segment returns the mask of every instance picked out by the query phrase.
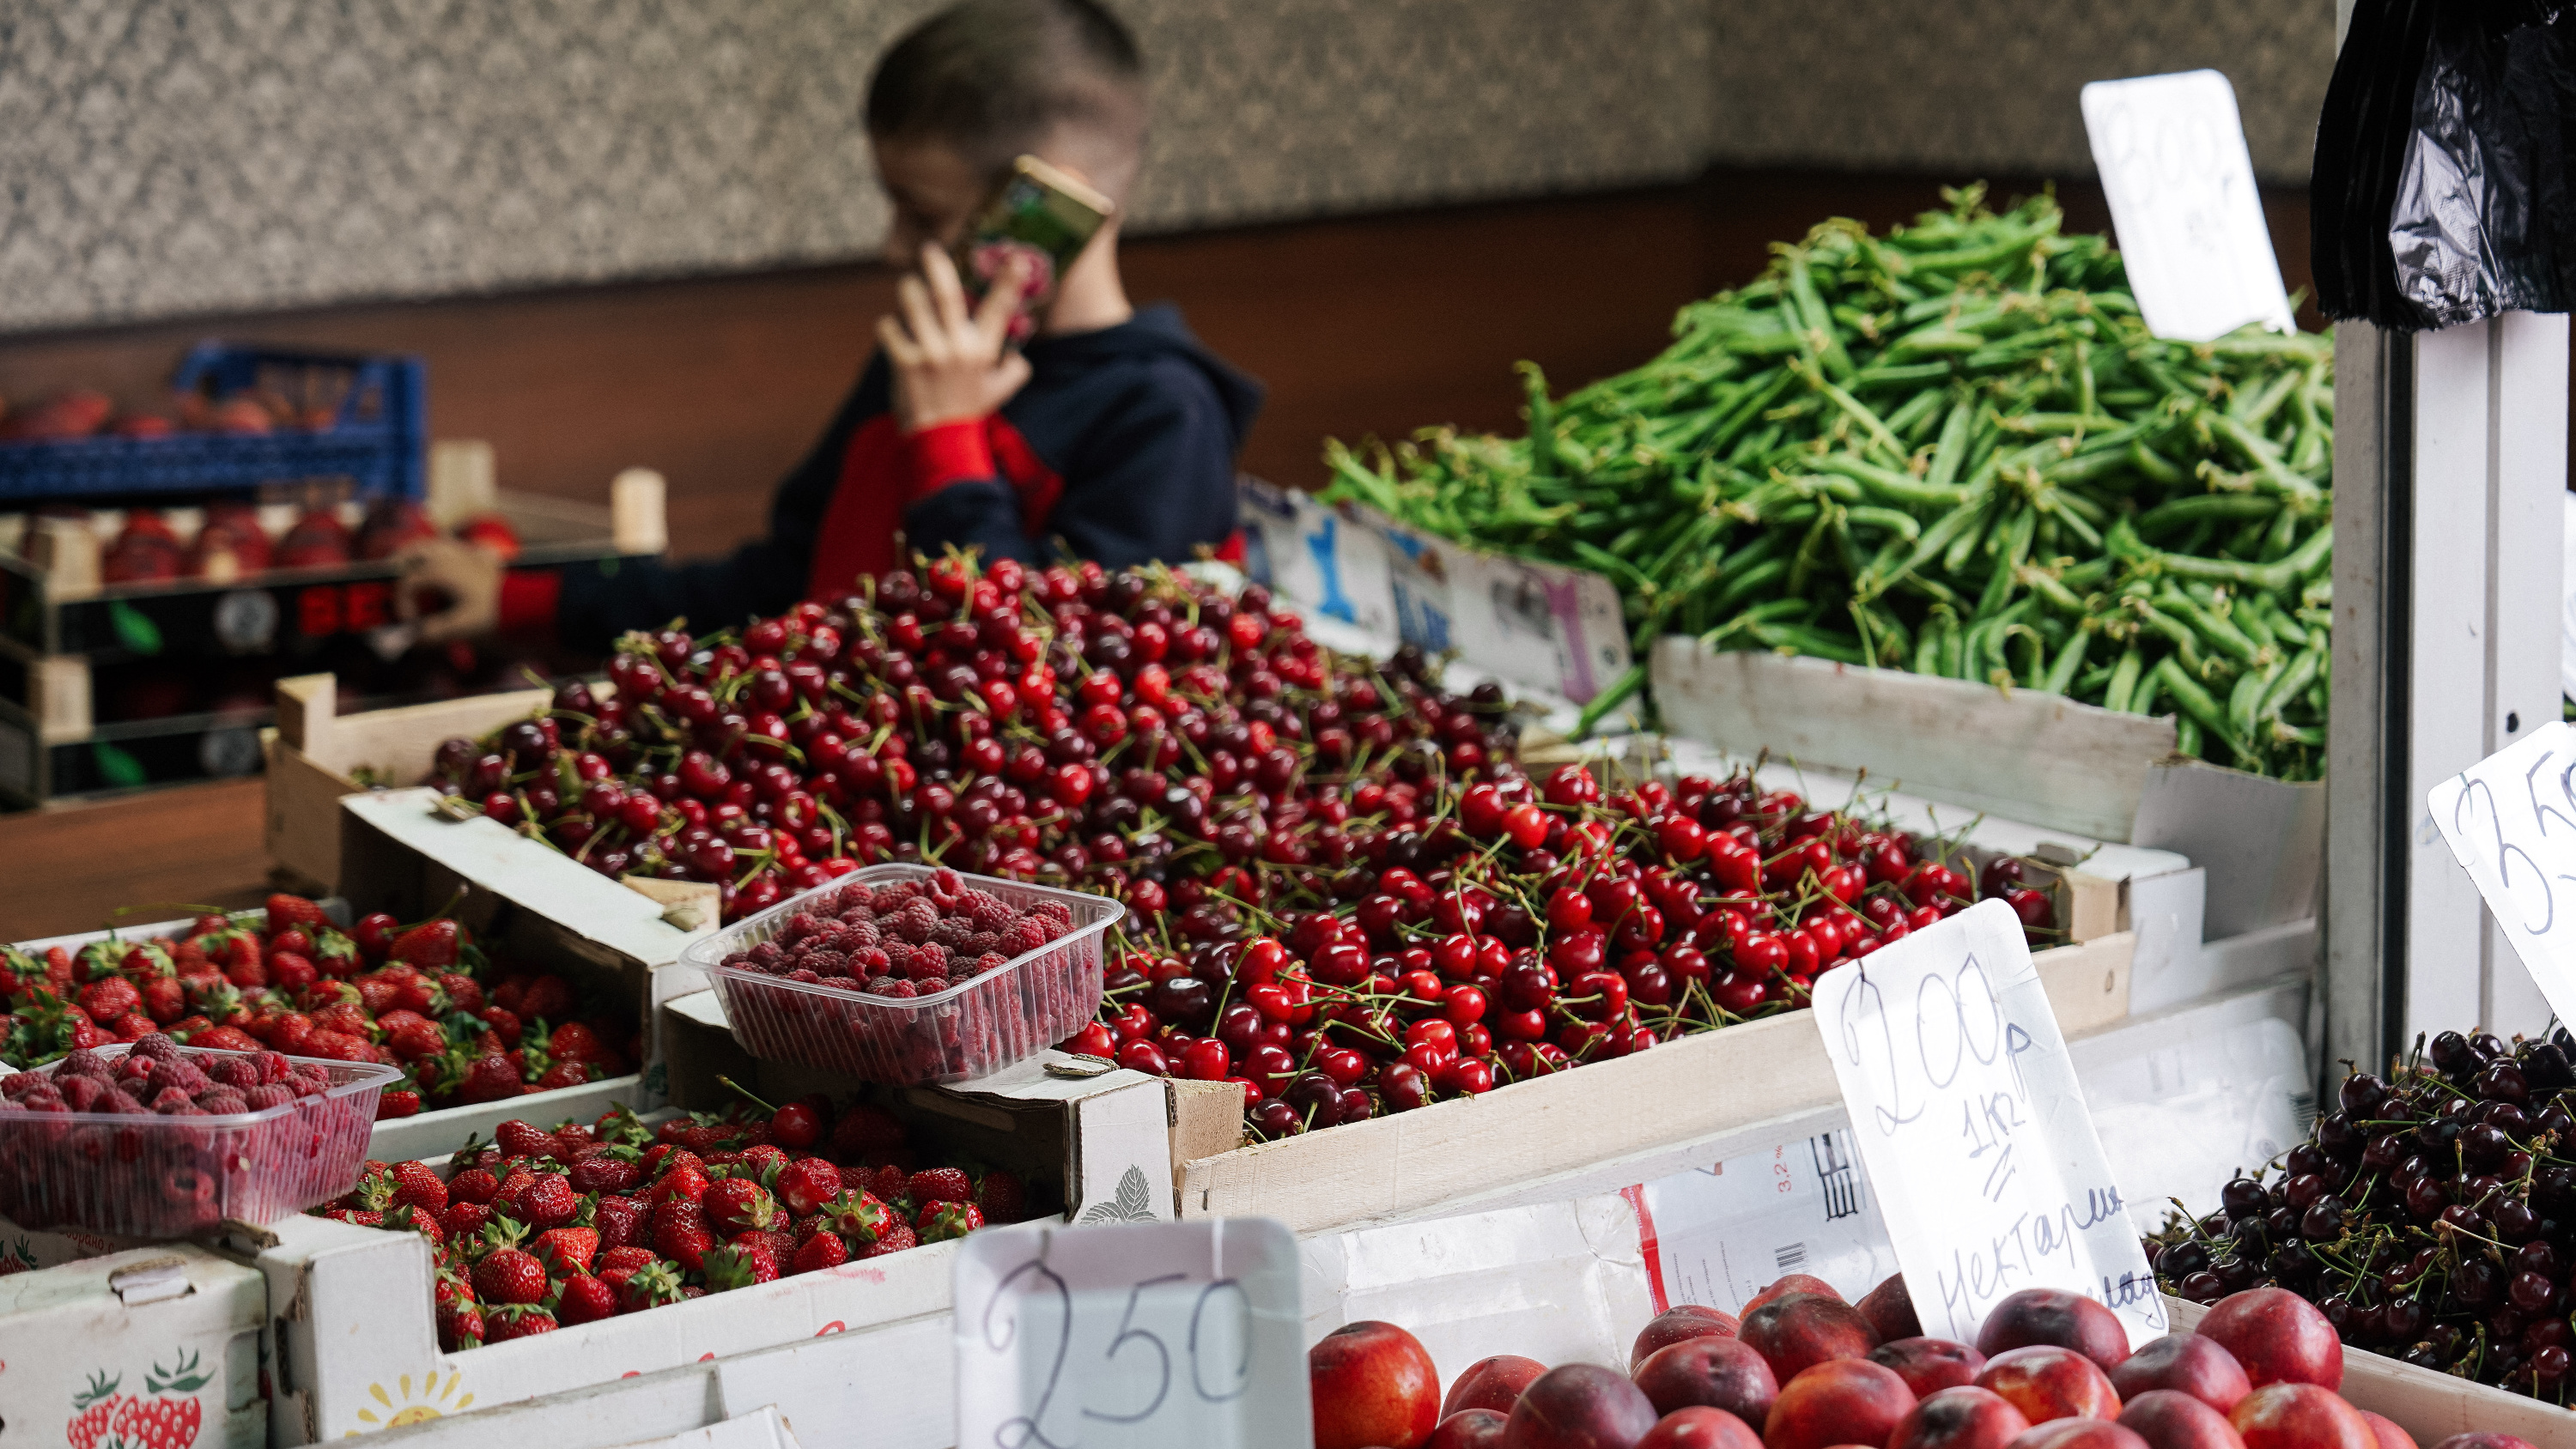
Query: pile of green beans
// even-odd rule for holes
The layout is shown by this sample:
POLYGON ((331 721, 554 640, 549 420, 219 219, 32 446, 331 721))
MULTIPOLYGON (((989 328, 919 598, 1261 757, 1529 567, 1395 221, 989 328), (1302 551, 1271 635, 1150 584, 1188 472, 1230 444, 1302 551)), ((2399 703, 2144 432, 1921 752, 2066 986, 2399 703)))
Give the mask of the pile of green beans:
POLYGON ((1640 663, 1591 704, 1587 725, 1639 690, 1651 641, 1677 631, 1722 647, 1767 649, 2049 692, 2135 714, 2175 713, 2182 752, 2288 780, 2323 772, 2330 608, 2331 340, 2248 329, 2203 345, 2150 336, 2107 237, 2064 234, 2055 202, 2043 196, 1996 215, 1977 186, 1944 194, 1951 205, 1879 237, 1846 219, 1824 222, 1750 285, 1681 309, 1672 346, 1648 364, 1553 400, 1537 367, 1524 363, 1529 435, 1510 439, 1431 428, 1394 447, 1328 445, 1332 498, 1364 502, 1408 525, 1477 546, 1599 571, 1621 587, 1640 663))

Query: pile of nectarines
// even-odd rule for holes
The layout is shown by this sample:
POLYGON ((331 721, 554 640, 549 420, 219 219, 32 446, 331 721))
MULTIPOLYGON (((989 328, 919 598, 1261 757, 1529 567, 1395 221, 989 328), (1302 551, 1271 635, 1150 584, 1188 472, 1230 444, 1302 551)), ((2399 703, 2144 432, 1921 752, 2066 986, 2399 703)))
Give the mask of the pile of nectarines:
MULTIPOLYGON (((1819 1279, 1796 1274, 1762 1290, 1738 1317, 1703 1306, 1678 1306, 1649 1321, 1636 1339, 1626 1371, 1582 1362, 1553 1367, 1509 1354, 1481 1360, 1459 1374, 1443 1398, 1432 1358, 1407 1330, 1380 1321, 1348 1324, 1309 1351, 1316 1449, 2098 1449, 2416 1449, 2405 1430, 2342 1399, 2343 1346, 2317 1309, 2282 1288, 2251 1289, 2217 1303, 2194 1334, 2170 1334, 2132 1352, 2122 1322, 2100 1303, 2066 1291, 2031 1288, 2004 1298, 1985 1319, 1973 1345, 1925 1337, 1900 1277, 1891 1278, 1853 1305, 1819 1279)), ((2461 1434, 2435 1449, 2531 1449, 2512 1435, 2461 1434)))

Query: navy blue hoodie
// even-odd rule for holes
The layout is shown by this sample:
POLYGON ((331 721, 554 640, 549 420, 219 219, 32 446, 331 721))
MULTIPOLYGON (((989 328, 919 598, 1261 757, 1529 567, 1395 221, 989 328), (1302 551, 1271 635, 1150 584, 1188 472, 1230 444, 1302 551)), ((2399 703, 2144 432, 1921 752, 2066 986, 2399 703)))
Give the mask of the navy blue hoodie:
POLYGON ((767 535, 721 560, 690 564, 626 562, 511 574, 505 581, 501 609, 504 630, 540 629, 550 620, 559 639, 571 647, 597 650, 628 630, 660 628, 679 617, 701 632, 734 626, 809 598, 838 599, 858 576, 896 566, 896 527, 907 550, 936 556, 949 545, 976 547, 985 558, 1045 563, 1066 552, 1113 568, 1155 560, 1183 561, 1228 539, 1235 528, 1234 458, 1262 400, 1262 387, 1199 344, 1173 306, 1161 304, 1111 328, 1033 340, 1025 349, 1032 377, 993 417, 901 434, 890 410, 891 369, 877 354, 810 454, 781 482, 767 535))

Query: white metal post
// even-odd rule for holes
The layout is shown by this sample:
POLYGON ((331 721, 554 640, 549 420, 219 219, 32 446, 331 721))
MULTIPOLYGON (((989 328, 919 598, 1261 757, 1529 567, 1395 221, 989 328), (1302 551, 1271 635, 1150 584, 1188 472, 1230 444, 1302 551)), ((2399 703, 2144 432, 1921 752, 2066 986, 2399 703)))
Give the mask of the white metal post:
POLYGON ((2561 537, 2567 430, 2567 318, 2516 313, 2468 326, 2404 337, 2349 323, 2338 329, 2334 676, 2332 682, 2326 998, 2328 1060, 2378 1065, 2423 1034, 2449 1029, 2537 1032, 2548 1020, 2547 1008, 2432 825, 2423 801, 2429 787, 2557 715, 2561 537))

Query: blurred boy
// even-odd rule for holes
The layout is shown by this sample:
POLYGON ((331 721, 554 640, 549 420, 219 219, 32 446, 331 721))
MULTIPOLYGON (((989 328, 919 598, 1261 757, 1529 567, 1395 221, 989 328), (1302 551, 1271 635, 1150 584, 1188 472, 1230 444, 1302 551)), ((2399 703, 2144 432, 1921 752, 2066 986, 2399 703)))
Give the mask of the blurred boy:
POLYGON ((838 599, 859 577, 956 544, 1031 563, 1066 551, 1114 567, 1158 559, 1184 561, 1234 529, 1233 459, 1261 401, 1259 386, 1201 347, 1172 306, 1133 309, 1119 276, 1114 215, 1063 274, 1025 349, 1005 345, 1021 278, 1006 273, 972 306, 946 253, 1012 159, 1025 152, 1073 173, 1124 205, 1141 163, 1149 109, 1133 36, 1094 0, 962 0, 910 30, 878 62, 864 117, 881 182, 894 208, 885 256, 903 268, 897 315, 878 319, 876 355, 814 449, 777 489, 768 535, 715 562, 503 573, 496 558, 448 541, 407 554, 405 600, 422 584, 444 588, 458 603, 419 622, 424 638, 549 629, 573 648, 601 649, 621 633, 684 617, 700 631, 734 626, 807 598, 838 599))

